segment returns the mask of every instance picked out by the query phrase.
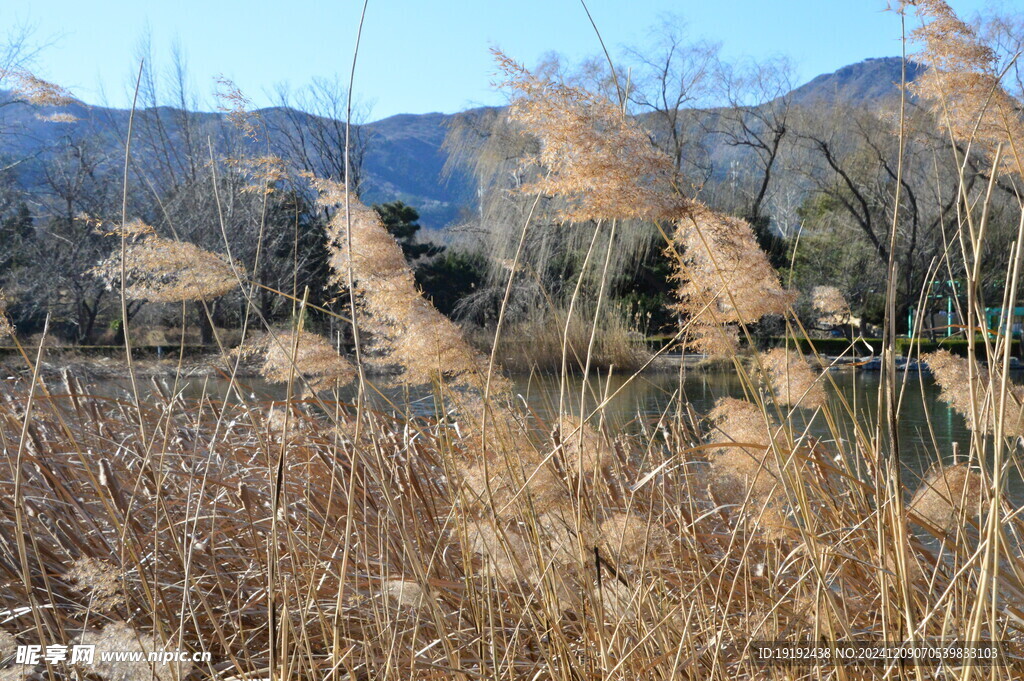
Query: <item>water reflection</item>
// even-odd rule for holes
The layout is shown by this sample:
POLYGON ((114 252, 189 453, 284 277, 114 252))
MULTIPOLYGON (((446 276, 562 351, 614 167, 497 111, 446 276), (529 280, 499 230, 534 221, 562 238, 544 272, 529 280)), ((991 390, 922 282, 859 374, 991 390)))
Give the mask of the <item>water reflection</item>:
MULTIPOLYGON (((688 369, 684 371, 647 372, 631 379, 618 375, 592 377, 585 388, 579 376, 567 379, 564 404, 574 413, 580 413, 581 397, 587 414, 608 397, 603 416, 613 429, 636 429, 640 423, 654 424, 666 414, 671 417, 680 406, 701 415, 707 413, 721 396, 745 397, 744 385, 734 371, 688 369)), ((970 434, 963 419, 939 399, 940 390, 928 374, 911 373, 898 375, 903 383, 898 433, 906 484, 913 487, 926 469, 936 461, 951 462, 955 443, 963 456, 969 451, 970 434)), ((863 435, 874 438, 880 381, 878 373, 846 371, 825 375, 837 433, 830 430, 823 416, 808 410, 796 410, 794 426, 826 442, 839 438, 847 445, 855 440, 858 427, 863 435)), ((514 387, 519 402, 548 422, 558 412, 560 383, 555 375, 516 376, 514 387)), ((416 415, 433 416, 436 408, 429 390, 402 391, 381 388, 380 394, 370 396, 371 407, 387 412, 399 410, 416 415)), ((188 378, 179 380, 176 389, 185 399, 208 395, 215 399, 240 399, 223 379, 188 378)), ((255 379, 244 379, 239 387, 244 400, 284 400, 287 389, 255 379)), ((1024 498, 1024 485, 1015 470, 1010 475, 1011 495, 1024 498)), ((122 382, 101 385, 101 392, 125 394, 127 386, 122 382)), ((164 393, 174 390, 173 380, 160 380, 164 393)), ((340 395, 343 400, 353 399, 354 393, 340 395)), ((848 446, 843 448, 850 453, 855 448, 848 446)))
MULTIPOLYGON (((580 376, 571 377, 566 381, 565 404, 575 413, 579 413, 582 395, 588 413, 610 395, 604 409, 605 417, 614 428, 628 427, 639 419, 651 422, 679 406, 679 394, 699 415, 709 411, 717 399, 728 396, 741 398, 745 396, 744 386, 735 371, 703 370, 689 368, 684 372, 670 371, 648 372, 631 379, 619 375, 591 377, 584 391, 580 376)), ((970 435, 962 418, 939 399, 939 389, 927 374, 907 373, 900 408, 899 436, 903 459, 932 462, 938 454, 946 460, 952 455, 953 443, 958 443, 961 452, 966 452, 970 435)), ((878 373, 849 371, 828 374, 830 400, 836 417, 847 416, 838 425, 844 439, 853 439, 853 424, 837 395, 841 395, 857 416, 857 424, 868 434, 874 434, 879 386, 878 373)), ((560 383, 556 376, 534 374, 515 377, 515 392, 522 402, 546 420, 558 411, 560 383)), ((429 392, 417 390, 406 393, 382 388, 387 400, 377 395, 372 401, 377 408, 391 410, 388 400, 421 415, 434 414, 434 406, 429 392)), ((221 379, 183 378, 176 387, 185 398, 196 398, 204 393, 220 400, 227 396, 227 382, 221 379)), ((241 389, 246 400, 280 400, 286 397, 286 388, 256 379, 243 379, 241 389)), ((810 423, 810 433, 826 439, 834 437, 819 416, 810 423)), ((800 410, 796 421, 803 426, 811 412, 800 410)), ((174 388, 173 381, 165 379, 160 382, 166 392, 174 388)), ((350 399, 353 394, 344 394, 341 398, 350 399)))
MULTIPOLYGON (((745 398, 745 387, 738 375, 733 371, 688 369, 685 373, 673 372, 646 373, 626 383, 626 377, 592 379, 588 387, 586 405, 588 412, 600 403, 598 396, 615 394, 605 409, 610 424, 620 426, 636 420, 657 421, 666 411, 678 408, 677 396, 682 392, 684 404, 688 403, 698 414, 707 413, 720 397, 745 398)), ((969 450, 970 434, 963 419, 939 399, 940 389, 927 374, 907 373, 901 401, 898 433, 902 462, 914 474, 919 474, 939 458, 947 462, 951 460, 955 442, 963 455, 969 450)), ((850 442, 857 436, 854 421, 865 435, 874 437, 880 381, 878 373, 849 371, 828 374, 830 400, 838 434, 831 432, 824 418, 808 410, 796 410, 794 421, 798 427, 806 427, 810 434, 823 440, 841 439, 850 442)), ((535 376, 519 380, 518 385, 525 401, 542 414, 555 413, 559 399, 559 382, 557 378, 535 376)), ((582 384, 579 378, 572 379, 568 390, 574 412, 578 412, 582 384)))

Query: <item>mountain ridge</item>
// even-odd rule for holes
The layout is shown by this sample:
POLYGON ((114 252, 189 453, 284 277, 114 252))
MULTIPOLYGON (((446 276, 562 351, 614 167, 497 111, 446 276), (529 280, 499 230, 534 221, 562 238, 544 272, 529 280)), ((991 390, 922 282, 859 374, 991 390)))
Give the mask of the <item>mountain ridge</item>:
MULTIPOLYGON (((457 221, 475 205, 475 191, 468 175, 460 172, 445 173, 448 155, 443 145, 449 123, 456 117, 495 107, 478 107, 454 114, 435 112, 419 114, 401 113, 356 126, 368 140, 363 166, 363 197, 368 202, 402 200, 419 210, 424 227, 438 229, 457 221)), ((117 131, 125 129, 129 111, 122 109, 94 106, 77 100, 63 107, 0 106, 0 122, 5 130, 18 129, 18 135, 4 135, 4 146, 8 156, 38 159, 45 156, 47 148, 62 137, 82 138, 92 136, 100 146, 112 149, 121 143, 117 131), (54 123, 40 119, 56 113, 69 113, 80 119, 72 123, 54 123)), ((792 90, 788 95, 795 106, 807 107, 840 102, 863 102, 883 104, 890 98, 898 96, 902 61, 898 56, 867 59, 818 76, 792 90)), ((214 137, 226 114, 215 112, 192 112, 169 106, 159 106, 141 111, 154 117, 169 141, 180 141, 183 120, 214 137)), ((268 126, 305 125, 307 133, 316 118, 329 124, 337 122, 297 110, 277 106, 256 110, 268 126)), ((907 80, 913 80, 922 68, 913 62, 907 62, 907 80)), ((23 174, 31 185, 33 165, 29 162, 23 174)))

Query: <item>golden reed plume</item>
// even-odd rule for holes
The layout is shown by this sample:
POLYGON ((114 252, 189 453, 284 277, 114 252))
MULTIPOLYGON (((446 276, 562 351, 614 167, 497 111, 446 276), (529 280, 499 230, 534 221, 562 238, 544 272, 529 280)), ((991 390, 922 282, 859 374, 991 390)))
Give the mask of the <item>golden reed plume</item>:
POLYGON ((339 354, 326 338, 310 332, 283 330, 263 334, 247 342, 235 351, 243 357, 254 358, 260 360, 260 373, 267 380, 273 382, 286 382, 292 378, 302 377, 312 391, 338 388, 350 383, 355 378, 355 370, 351 363, 339 354))
MULTIPOLYGON (((330 264, 333 271, 332 283, 346 288, 348 271, 351 266, 357 303, 365 314, 360 320, 361 327, 370 333, 370 347, 378 352, 373 361, 402 371, 399 380, 410 385, 428 384, 441 379, 456 387, 482 387, 487 366, 486 359, 468 344, 459 328, 425 299, 417 287, 414 276, 396 240, 387 230, 377 213, 350 195, 348 220, 343 206, 346 198, 344 185, 326 180, 314 180, 320 192, 319 203, 325 207, 336 207, 328 226, 330 264), (350 258, 348 244, 350 239, 352 245, 350 258)), ((498 393, 506 389, 506 383, 499 377, 494 384, 498 393)))
MULTIPOLYGON (((124 294, 131 299, 163 303, 208 300, 224 295, 238 286, 239 281, 228 262, 223 257, 205 250, 191 243, 168 239, 155 235, 152 228, 139 221, 134 221, 125 226, 125 237, 135 239, 124 248, 123 268, 126 282, 124 294)), ((120 288, 122 276, 122 259, 120 250, 116 250, 112 255, 93 269, 92 273, 103 281, 109 289, 120 288)))
POLYGON ((910 36, 924 46, 912 57, 928 69, 910 85, 910 90, 926 102, 955 142, 972 145, 991 156, 1000 145, 1008 152, 1003 156, 1002 169, 1021 171, 1023 149, 1018 148, 1024 137, 1024 122, 1021 115, 1021 104, 1002 87, 996 53, 979 39, 974 29, 958 18, 945 0, 916 0, 907 4, 914 7, 924 24, 910 36))

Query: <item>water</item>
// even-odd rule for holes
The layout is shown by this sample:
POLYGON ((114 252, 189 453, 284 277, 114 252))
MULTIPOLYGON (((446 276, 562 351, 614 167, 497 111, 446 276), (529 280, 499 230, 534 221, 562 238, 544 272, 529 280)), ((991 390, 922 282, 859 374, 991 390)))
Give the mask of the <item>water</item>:
MULTIPOLYGON (((899 435, 901 459, 908 470, 917 476, 938 459, 948 462, 952 459, 954 442, 962 454, 968 453, 970 436, 963 419, 939 399, 939 389, 929 375, 913 372, 906 375, 906 385, 900 406, 899 435)), ((604 417, 612 428, 638 429, 642 423, 655 424, 667 410, 677 409, 680 387, 680 372, 673 370, 644 373, 629 380, 627 376, 592 377, 587 386, 585 406, 588 413, 607 396, 611 396, 604 410, 604 417)), ((857 423, 869 437, 874 434, 879 386, 879 373, 845 371, 829 373, 825 378, 840 438, 848 442, 855 438, 854 422, 836 396, 841 395, 855 412, 857 423)), ((687 368, 681 386, 685 401, 698 414, 706 414, 720 397, 744 397, 744 386, 734 371, 687 368)), ((515 392, 519 401, 545 419, 550 419, 559 409, 559 380, 546 374, 514 377, 515 392)), ((408 405, 413 413, 428 416, 435 412, 431 393, 423 390, 403 391, 384 390, 385 395, 397 405, 408 405)), ((204 393, 223 400, 229 385, 222 379, 184 378, 177 387, 186 398, 194 398, 204 393)), ((242 391, 247 400, 280 400, 286 397, 285 388, 256 379, 244 379, 242 391)), ((835 439, 823 417, 808 410, 798 410, 794 420, 799 427, 807 427, 809 434, 826 441, 835 439)), ((578 414, 583 385, 580 376, 568 379, 566 403, 571 411, 578 414)), ((125 383, 118 381, 99 386, 108 394, 125 390, 125 383)), ((393 408, 378 396, 372 403, 386 412, 393 408)), ((171 390, 173 381, 161 380, 165 390, 171 390)))
MULTIPOLYGON (((906 386, 902 396, 898 429, 901 458, 906 471, 916 478, 938 459, 948 463, 953 459, 954 442, 962 456, 969 451, 970 433, 963 418, 939 399, 940 390, 929 375, 914 372, 906 375, 906 386)), ((616 394, 605 410, 608 421, 615 426, 637 427, 639 419, 654 424, 667 410, 674 410, 678 405, 676 397, 680 390, 680 375, 678 371, 642 374, 628 383, 625 377, 590 382, 587 410, 592 410, 597 403, 597 395, 616 394)), ((855 438, 856 431, 849 410, 855 412, 857 424, 868 437, 874 437, 880 381, 879 373, 851 371, 831 373, 824 377, 833 415, 837 420, 838 437, 848 443, 855 438), (845 398, 848 409, 837 396, 845 398)), ((743 383, 734 371, 687 369, 681 387, 686 402, 701 416, 711 410, 717 400, 723 397, 746 398, 743 383)), ((526 403, 544 414, 557 412, 559 388, 557 379, 545 377, 522 378, 517 384, 526 403)), ((794 414, 794 426, 806 429, 809 434, 826 442, 836 439, 837 433, 832 432, 822 415, 806 409, 798 409, 794 414)), ((570 387, 574 412, 578 412, 582 382, 576 377, 570 387)))

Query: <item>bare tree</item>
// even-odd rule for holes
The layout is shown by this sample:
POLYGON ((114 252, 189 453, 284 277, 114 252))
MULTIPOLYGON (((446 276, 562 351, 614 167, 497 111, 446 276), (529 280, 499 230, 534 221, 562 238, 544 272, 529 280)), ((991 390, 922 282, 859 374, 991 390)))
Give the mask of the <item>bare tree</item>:
MULTIPOLYGON (((293 93, 287 86, 279 86, 277 94, 277 107, 266 120, 275 147, 280 155, 304 172, 336 181, 342 181, 346 175, 346 128, 347 92, 338 78, 332 79, 315 79, 312 84, 293 93)), ((348 162, 353 191, 358 195, 362 189, 364 159, 372 138, 365 126, 370 114, 370 107, 363 103, 355 103, 350 130, 348 162)))
POLYGON ((710 178, 712 170, 709 154, 703 144, 704 135, 698 123, 704 116, 703 108, 713 91, 720 45, 704 41, 692 41, 687 34, 685 22, 669 14, 652 32, 652 45, 642 48, 631 47, 626 50, 626 58, 637 66, 631 74, 632 82, 629 97, 637 114, 648 114, 647 120, 653 129, 655 141, 673 157, 677 168, 697 185, 701 185, 710 178))
MULTIPOLYGON (((987 185, 977 159, 969 157, 961 170, 950 158, 936 156, 933 150, 945 142, 926 112, 912 109, 904 124, 902 169, 898 161, 901 147, 899 132, 879 114, 863 108, 840 107, 831 117, 818 110, 817 125, 806 123, 798 136, 805 151, 799 171, 813 191, 803 211, 804 229, 811 230, 828 221, 836 239, 842 239, 843 228, 851 238, 860 238, 868 245, 878 265, 886 265, 892 243, 899 281, 898 309, 905 311, 916 304, 922 287, 929 285, 928 276, 944 281, 957 278, 960 273, 947 269, 937 273, 933 269, 950 247, 947 228, 955 219, 964 196, 973 197, 987 185), (894 213, 898 217, 895 236, 891 233, 894 213), (897 183, 901 203, 896 207, 897 183), (965 184, 960 191, 961 173, 965 184)), ((1004 268, 1015 225, 1000 224, 1001 206, 1017 201, 1006 193, 991 202, 989 245, 995 245, 987 259, 983 280, 993 293, 1002 290, 1004 268)))
POLYGON ((27 319, 39 319, 48 312, 56 329, 77 342, 86 342, 96 337, 96 323, 104 312, 108 296, 102 284, 88 273, 109 251, 112 244, 100 234, 95 218, 111 216, 111 207, 117 204, 115 196, 117 184, 109 173, 113 165, 91 137, 68 134, 59 139, 53 152, 48 153, 43 167, 44 195, 48 197, 30 236, 22 241, 20 259, 31 263, 31 267, 22 268, 11 285, 27 319))
POLYGON ((712 121, 712 129, 728 146, 752 152, 746 156, 754 161, 746 203, 742 208, 745 217, 761 230, 767 229, 770 216, 765 215, 764 208, 781 155, 783 144, 790 132, 789 121, 791 107, 792 67, 786 58, 777 58, 759 62, 747 62, 737 65, 719 63, 719 77, 723 99, 727 104, 712 121))

